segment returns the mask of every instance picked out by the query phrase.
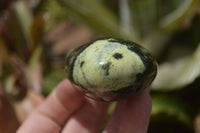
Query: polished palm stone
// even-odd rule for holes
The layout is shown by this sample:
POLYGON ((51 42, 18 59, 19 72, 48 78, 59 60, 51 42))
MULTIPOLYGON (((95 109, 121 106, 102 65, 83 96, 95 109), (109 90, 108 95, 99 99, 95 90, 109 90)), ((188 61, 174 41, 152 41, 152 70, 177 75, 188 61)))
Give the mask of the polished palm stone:
POLYGON ((155 78, 157 71, 157 64, 155 60, 148 52, 148 51, 139 45, 133 42, 125 40, 110 38, 105 39, 100 39, 87 44, 81 46, 75 49, 68 54, 67 59, 67 65, 66 69, 68 77, 77 88, 82 91, 85 95, 94 99, 99 99, 105 101, 112 101, 122 97, 126 97, 126 96, 143 89, 147 88, 155 78))

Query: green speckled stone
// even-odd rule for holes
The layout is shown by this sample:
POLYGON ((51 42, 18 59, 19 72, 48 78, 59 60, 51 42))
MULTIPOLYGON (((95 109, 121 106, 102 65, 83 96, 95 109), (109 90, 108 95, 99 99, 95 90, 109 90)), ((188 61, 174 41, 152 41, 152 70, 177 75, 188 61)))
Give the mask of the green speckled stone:
POLYGON ((85 95, 94 99, 99 99, 105 101, 112 101, 117 99, 128 95, 139 90, 147 88, 155 78, 157 71, 157 64, 154 58, 148 53, 146 49, 132 42, 119 39, 110 38, 108 39, 102 39, 94 41, 88 44, 83 45, 73 50, 67 57, 67 66, 66 68, 68 77, 74 84, 79 90, 83 91, 85 95))

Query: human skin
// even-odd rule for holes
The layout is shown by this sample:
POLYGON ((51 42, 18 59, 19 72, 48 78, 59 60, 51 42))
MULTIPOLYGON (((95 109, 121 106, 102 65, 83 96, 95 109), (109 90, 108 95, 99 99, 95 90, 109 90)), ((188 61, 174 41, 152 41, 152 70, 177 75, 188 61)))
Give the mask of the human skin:
MULTIPOLYGON (((105 120, 106 114, 110 103, 106 102, 96 101, 92 99, 86 97, 74 87, 68 79, 66 79, 59 83, 59 84, 56 88, 46 99, 25 121, 18 130, 17 133, 99 133, 105 120)), ((151 109, 151 99, 149 93, 150 89, 148 88, 126 98, 117 101, 117 105, 107 124, 102 132, 105 133, 146 133, 148 128, 149 120, 151 109)))

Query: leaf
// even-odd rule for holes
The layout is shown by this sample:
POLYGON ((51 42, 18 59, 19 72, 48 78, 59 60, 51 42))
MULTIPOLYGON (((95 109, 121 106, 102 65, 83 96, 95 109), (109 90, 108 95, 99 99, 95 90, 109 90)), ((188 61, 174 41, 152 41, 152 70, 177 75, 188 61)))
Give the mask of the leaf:
POLYGON ((64 69, 60 69, 56 68, 57 69, 53 70, 47 74, 44 78, 43 94, 46 95, 50 94, 51 92, 52 91, 53 91, 60 81, 64 79, 65 78, 64 69))
POLYGON ((26 44, 29 48, 33 46, 30 45, 32 45, 31 30, 31 26, 33 18, 32 14, 30 10, 27 6, 25 2, 21 1, 19 1, 15 3, 14 6, 14 11, 15 19, 17 20, 13 20, 19 23, 17 23, 18 25, 16 26, 19 26, 24 38, 26 42, 26 44))
POLYGON ((5 42, 2 36, 1 37, 1 32, 0 35, 0 79, 3 73, 3 66, 6 61, 7 63, 8 58, 8 54, 9 54, 7 49, 6 46, 5 42))
POLYGON ((137 30, 135 29, 137 28, 133 28, 133 24, 131 14, 130 7, 128 1, 129 0, 120 0, 118 1, 119 11, 120 23, 121 29, 125 34, 134 36, 134 38, 139 38, 138 35, 139 34, 137 30))
POLYGON ((116 107, 117 103, 118 102, 112 102, 111 104, 110 102, 109 108, 108 108, 105 120, 101 129, 101 132, 105 129, 106 125, 108 122, 110 118, 116 107))
POLYGON ((141 40, 142 39, 138 40, 140 44, 149 50, 154 56, 159 57, 159 56, 163 51, 167 44, 166 42, 171 38, 173 33, 179 28, 183 22, 192 16, 194 11, 196 7, 197 0, 175 0, 177 1, 171 0, 166 1, 162 0, 129 0, 131 12, 132 21, 134 30, 138 32, 138 34, 142 36, 144 38, 141 40))
POLYGON ((27 84, 28 83, 30 88, 39 93, 42 91, 43 74, 42 71, 43 67, 42 69, 42 64, 40 58, 41 60, 42 51, 42 47, 39 45, 38 45, 33 52, 30 59, 29 60, 29 64, 24 68, 24 72, 27 80, 27 84))
POLYGON ((158 0, 129 0, 130 7, 132 20, 134 30, 138 32, 139 35, 143 37, 145 36, 156 27, 158 20, 158 8, 159 10, 158 4, 158 0))
POLYGON ((192 13, 190 13, 196 9, 197 8, 195 8, 197 4, 197 0, 186 0, 182 1, 178 1, 181 3, 177 4, 178 5, 180 6, 178 7, 173 11, 169 13, 165 16, 163 17, 159 23, 159 28, 166 31, 170 32, 175 31, 179 26, 180 28, 180 25, 187 17, 192 15, 192 13))
POLYGON ((44 29, 48 19, 46 19, 44 14, 39 14, 35 16, 32 22, 31 29, 30 28, 32 42, 35 49, 35 46, 39 45, 42 39, 44 31, 44 29))
POLYGON ((127 37, 121 30, 119 25, 119 21, 117 17, 115 16, 113 12, 112 12, 104 6, 102 2, 98 0, 97 1, 89 0, 59 0, 60 3, 65 6, 66 10, 67 9, 71 16, 74 16, 72 17, 77 18, 78 21, 83 22, 93 29, 104 35, 109 36, 125 38, 127 38, 127 37))
POLYGON ((198 47, 192 56, 188 57, 186 57, 177 61, 169 63, 164 63, 159 66, 159 68, 157 76, 154 82, 153 83, 152 90, 167 91, 171 90, 175 90, 180 89, 189 84, 193 82, 196 78, 200 76, 200 43, 198 47))
POLYGON ((166 42, 170 39, 172 35, 159 30, 154 30, 156 31, 153 31, 149 34, 142 40, 140 44, 151 52, 153 56, 157 57, 159 58, 165 48, 167 44, 166 42))
POLYGON ((151 117, 151 121, 155 121, 159 123, 162 122, 166 122, 172 123, 176 122, 184 124, 186 126, 191 128, 192 126, 192 112, 188 106, 183 100, 176 97, 164 95, 152 95, 152 108, 151 117))
POLYGON ((34 66, 38 64, 40 60, 42 52, 42 47, 39 45, 38 45, 33 52, 29 61, 29 65, 30 67, 34 66))
POLYGON ((45 27, 45 31, 47 31, 51 30, 60 23, 64 21, 67 21, 69 18, 69 14, 66 8, 59 3, 58 1, 54 0, 44 0, 46 1, 41 1, 40 8, 39 6, 40 10, 38 11, 42 12, 43 16, 46 20, 45 27))
POLYGON ((12 47, 13 51, 17 53, 18 56, 20 56, 20 58, 24 59, 24 60, 28 58, 27 56, 31 50, 30 50, 33 46, 33 44, 31 36, 32 16, 33 17, 31 12, 28 8, 24 1, 18 1, 14 3, 13 2, 12 10, 8 13, 10 13, 4 23, 5 23, 4 25, 5 33, 4 33, 6 38, 9 43, 10 47, 12 47))

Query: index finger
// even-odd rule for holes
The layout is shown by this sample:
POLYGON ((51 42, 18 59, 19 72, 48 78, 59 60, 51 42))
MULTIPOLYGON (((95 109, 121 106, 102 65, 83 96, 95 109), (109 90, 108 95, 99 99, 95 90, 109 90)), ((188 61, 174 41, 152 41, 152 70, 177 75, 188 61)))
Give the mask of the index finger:
POLYGON ((57 87, 49 96, 44 103, 41 104, 22 125, 17 132, 18 133, 26 133, 24 132, 31 133, 42 133, 46 132, 51 133, 59 133, 63 125, 72 114, 74 112, 81 106, 84 100, 84 96, 78 91, 75 89, 68 79, 64 79, 57 87))

